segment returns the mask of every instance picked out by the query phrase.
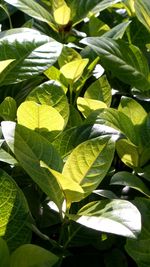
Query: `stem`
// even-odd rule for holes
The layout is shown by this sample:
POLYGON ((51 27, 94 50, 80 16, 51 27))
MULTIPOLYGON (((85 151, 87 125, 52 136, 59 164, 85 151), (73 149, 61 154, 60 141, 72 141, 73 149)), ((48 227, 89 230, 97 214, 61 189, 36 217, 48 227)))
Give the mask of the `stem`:
POLYGON ((72 106, 73 102, 73 83, 71 82, 69 86, 70 99, 70 103, 72 106))
POLYGON ((13 28, 10 15, 9 14, 9 13, 6 8, 2 5, 0 5, 0 8, 2 8, 4 12, 5 12, 8 17, 9 22, 10 26, 10 30, 11 29, 13 28))

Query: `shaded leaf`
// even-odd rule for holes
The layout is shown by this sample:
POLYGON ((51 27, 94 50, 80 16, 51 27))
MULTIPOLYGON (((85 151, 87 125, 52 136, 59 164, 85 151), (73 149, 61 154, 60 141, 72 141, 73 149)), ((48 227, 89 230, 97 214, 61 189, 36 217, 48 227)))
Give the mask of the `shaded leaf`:
POLYGON ((10 265, 10 258, 9 251, 6 241, 1 238, 0 239, 0 259, 1 267, 9 267, 10 265))
POLYGON ((1 117, 5 120, 10 120, 15 121, 16 117, 16 113, 17 109, 16 101, 11 97, 7 96, 9 97, 6 97, 2 103, 0 105, 0 117, 1 117))
POLYGON ((128 186, 137 190, 149 197, 150 197, 150 192, 149 190, 141 179, 140 180, 138 176, 137 178, 137 176, 125 171, 120 171, 122 172, 118 172, 112 176, 110 183, 112 185, 119 185, 128 186))
POLYGON ((9 60, 4 60, 0 61, 0 73, 6 68, 8 68, 6 67, 14 61, 14 59, 7 59, 9 60))
POLYGON ((150 30, 150 4, 149 0, 136 0, 134 5, 135 9, 135 12, 137 17, 142 24, 146 27, 149 32, 150 30))
POLYGON ((13 250, 19 246, 25 243, 30 242, 31 236, 31 231, 27 226, 29 214, 29 209, 25 198, 22 192, 14 181, 7 173, 2 170, 0 170, 0 185, 1 183, 0 192, 0 212, 1 216, 0 225, 0 236, 4 238, 6 240, 10 250, 13 250))
POLYGON ((102 108, 107 108, 107 105, 103 102, 98 100, 86 98, 80 97, 78 97, 77 102, 77 106, 79 110, 85 118, 89 116, 92 111, 95 110, 102 108))
POLYGON ((12 253, 11 258, 11 262, 10 267, 19 267, 21 262, 22 267, 34 267, 32 266, 40 267, 44 267, 48 266, 51 267, 55 265, 58 261, 59 259, 56 255, 49 251, 39 246, 31 244, 26 244, 21 246, 16 250, 16 251, 12 253))

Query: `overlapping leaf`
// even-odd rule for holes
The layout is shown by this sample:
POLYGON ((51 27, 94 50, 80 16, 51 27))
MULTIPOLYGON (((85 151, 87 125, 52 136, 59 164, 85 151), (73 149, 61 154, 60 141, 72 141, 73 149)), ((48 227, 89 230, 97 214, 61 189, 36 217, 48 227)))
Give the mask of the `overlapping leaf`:
POLYGON ((0 33, 0 60, 6 60, 11 58, 16 59, 5 69, 4 69, 0 75, 0 85, 20 82, 27 79, 37 75, 42 72, 55 63, 61 52, 62 45, 53 39, 35 30, 26 28, 22 28, 20 29, 15 29, 0 33))

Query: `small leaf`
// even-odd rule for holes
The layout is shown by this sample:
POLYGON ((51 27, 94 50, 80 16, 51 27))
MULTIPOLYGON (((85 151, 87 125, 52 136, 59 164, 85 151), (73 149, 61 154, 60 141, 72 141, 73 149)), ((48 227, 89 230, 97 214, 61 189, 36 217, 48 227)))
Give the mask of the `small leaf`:
POLYGON ((112 96, 111 92, 111 88, 105 75, 104 75, 101 77, 89 86, 86 91, 84 95, 85 98, 89 98, 97 100, 102 101, 109 107, 111 103, 112 96))
POLYGON ((14 181, 7 173, 2 170, 0 170, 0 185, 1 183, 0 192, 0 212, 1 216, 0 225, 0 236, 4 238, 6 240, 10 250, 15 250, 18 246, 28 242, 30 242, 31 236, 31 231, 27 226, 29 213, 29 209, 25 198, 22 192, 15 182, 14 181))
POLYGON ((107 105, 103 102, 98 100, 85 98, 81 97, 78 97, 77 102, 77 106, 79 110, 83 115, 85 118, 89 116, 92 111, 95 110, 102 108, 107 108, 107 105))
POLYGON ((84 69, 88 63, 89 59, 76 59, 78 60, 74 60, 68 63, 61 67, 60 72, 61 70, 61 72, 65 77, 66 78, 74 82, 76 82, 81 76, 84 70, 84 69))
POLYGON ((10 120, 15 121, 16 117, 16 113, 17 109, 16 101, 11 97, 6 97, 2 103, 0 105, 0 117, 1 117, 5 120, 10 120))
POLYGON ((70 62, 75 60, 79 60, 82 59, 81 55, 74 49, 70 47, 64 46, 62 50, 62 52, 58 59, 59 66, 61 67, 66 64, 70 62))
POLYGON ((6 241, 1 238, 0 239, 0 261, 1 267, 9 267, 10 265, 10 258, 9 251, 6 241))
POLYGON ((11 65, 11 61, 12 62, 16 59, 7 59, 9 60, 4 60, 0 61, 0 73, 6 68, 7 68, 10 63, 11 65))
POLYGON ((123 236, 132 238, 136 238, 139 233, 140 233, 141 229, 141 217, 140 213, 136 207, 130 202, 125 200, 121 200, 115 199, 113 200, 107 200, 97 201, 89 203, 83 207, 78 211, 77 215, 70 215, 70 218, 83 225, 90 228, 103 232, 111 233, 123 236))
POLYGON ((70 20, 71 13, 71 9, 65 4, 60 7, 56 9, 55 10, 53 15, 54 15, 55 22, 60 25, 64 25, 63 26, 68 24, 70 20))
POLYGON ((125 164, 131 168, 138 167, 139 167, 139 158, 138 147, 136 146, 126 139, 121 139, 117 141, 116 148, 118 154, 120 158, 125 164))
POLYGON ((11 258, 11 262, 10 267, 20 267, 20 262, 22 267, 34 267, 32 266, 40 267, 44 267, 48 266, 51 267, 55 265, 58 261, 59 259, 56 255, 49 251, 43 248, 36 245, 30 244, 27 244, 20 246, 17 250, 12 253, 11 258))
POLYGON ((149 189, 145 186, 144 182, 138 177, 137 176, 125 171, 120 171, 122 172, 118 172, 112 176, 110 183, 112 185, 119 185, 128 186, 137 190, 149 197, 150 197, 150 193, 149 189))
POLYGON ((111 165, 112 160, 114 155, 114 142, 107 136, 105 137, 100 137, 89 140, 86 141, 77 146, 70 155, 67 160, 64 166, 62 174, 67 178, 67 177, 73 180, 81 186, 84 191, 85 195, 86 196, 92 192, 101 182, 107 173, 111 165))

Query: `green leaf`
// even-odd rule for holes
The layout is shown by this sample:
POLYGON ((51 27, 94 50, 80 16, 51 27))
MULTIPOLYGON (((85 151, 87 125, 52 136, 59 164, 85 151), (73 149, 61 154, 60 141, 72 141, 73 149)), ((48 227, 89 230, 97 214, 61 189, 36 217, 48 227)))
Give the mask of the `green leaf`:
POLYGON ((48 11, 35 1, 33 0, 28 1, 24 0, 6 0, 4 1, 12 5, 23 12, 32 17, 36 19, 47 23, 55 29, 55 24, 54 26, 53 21, 54 21, 52 15, 48 11))
POLYGON ((136 205, 140 212, 142 216, 142 229, 141 233, 137 239, 136 240, 132 240, 128 239, 126 244, 125 248, 127 252, 134 260, 138 265, 138 267, 145 267, 149 266, 150 260, 150 226, 149 222, 150 214, 150 201, 149 199, 141 198, 137 198, 134 200, 134 204, 136 205))
POLYGON ((42 135, 47 137, 50 140, 52 140, 63 130, 64 126, 64 120, 58 111, 54 108, 50 106, 43 104, 42 105, 32 101, 24 101, 19 107, 17 111, 17 115, 18 123, 32 130, 34 130, 38 132, 42 135))
POLYGON ((4 60, 0 61, 0 73, 6 68, 8 68, 6 67, 14 61, 14 59, 7 59, 9 60, 4 60))
POLYGON ((75 50, 74 49, 70 47, 64 46, 62 50, 62 52, 58 59, 59 66, 61 67, 66 64, 70 62, 78 59, 82 59, 81 55, 75 50))
POLYGON ((32 266, 39 267, 44 267, 48 266, 51 267, 55 265, 58 261, 59 260, 58 256, 57 256, 51 252, 43 248, 36 245, 30 244, 26 244, 21 246, 18 249, 12 253, 11 258, 11 262, 10 267, 20 267, 20 262, 22 267, 34 267, 32 266))
POLYGON ((6 97, 2 103, 0 105, 0 117, 1 117, 5 120, 10 120, 15 121, 16 117, 16 113, 17 109, 16 101, 11 97, 6 97))
POLYGON ((18 246, 28 242, 30 242, 31 236, 31 231, 27 226, 29 213, 29 209, 25 198, 22 192, 14 181, 7 173, 2 170, 0 170, 0 185, 1 183, 0 192, 0 212, 1 216, 0 225, 0 236, 4 238, 6 240, 10 250, 15 250, 18 246))
POLYGON ((144 120, 145 120, 147 116, 147 112, 144 109, 138 102, 131 98, 122 96, 118 109, 120 111, 127 115, 131 120, 134 125, 136 126, 142 124, 144 120))
POLYGON ((119 185, 128 186, 135 189, 136 190, 137 190, 149 197, 150 197, 150 191, 146 186, 142 180, 138 177, 137 176, 125 171, 120 171, 122 172, 118 172, 112 176, 110 183, 112 185, 119 185))
POLYGON ((89 26, 89 30, 90 36, 100 36, 104 34, 106 32, 110 30, 110 27, 98 18, 94 16, 92 16, 91 18, 90 16, 89 26))
POLYGON ((60 72, 64 75, 66 79, 73 81, 71 82, 76 82, 81 76, 84 70, 84 69, 88 63, 89 61, 89 59, 78 59, 74 60, 66 64, 61 67, 60 72))
POLYGON ((119 131, 127 136, 132 142, 136 144, 137 142, 137 138, 134 127, 131 121, 123 112, 116 110, 112 108, 108 108, 106 109, 102 109, 94 111, 91 113, 85 122, 85 124, 95 124, 106 125, 119 131))
POLYGON ((41 160, 49 166, 49 167, 58 171, 62 171, 62 161, 57 152, 51 144, 44 138, 38 134, 20 125, 16 125, 15 123, 11 122, 2 122, 2 131, 5 139, 8 145, 15 155, 20 164, 28 174, 47 196, 58 206, 60 211, 62 206, 63 200, 63 196, 62 191, 59 185, 55 179, 52 179, 49 174, 47 170, 46 170, 39 165, 41 160))
POLYGON ((62 174, 67 178, 67 177, 73 180, 79 184, 85 192, 85 196, 91 193, 101 182, 107 173, 111 165, 112 160, 114 155, 114 142, 108 137, 99 137, 89 140, 88 140, 82 143, 75 148, 68 158, 64 166, 62 174))
POLYGON ((39 104, 43 104, 48 105, 56 109, 64 119, 64 127, 68 121, 69 113, 69 107, 67 98, 62 88, 59 84, 54 81, 47 81, 49 82, 45 82, 38 86, 33 90, 31 92, 27 97, 26 100, 29 101, 33 101, 39 104))
POLYGON ((126 21, 124 22, 123 22, 117 25, 108 31, 103 34, 103 37, 106 37, 111 38, 116 40, 118 39, 122 39, 122 38, 125 33, 125 32, 130 24, 132 22, 130 21, 126 21))
POLYGON ((129 141, 130 140, 125 139, 121 139, 117 141, 116 145, 116 149, 118 154, 120 158, 125 164, 131 168, 138 167, 139 167, 139 158, 138 147, 129 141))
POLYGON ((53 39, 35 30, 26 28, 22 28, 20 29, 15 29, 0 33, 0 60, 6 60, 12 57, 15 59, 0 75, 0 80, 1 85, 6 84, 16 83, 33 77, 41 73, 47 69, 55 63, 61 52, 62 48, 62 44, 58 43, 53 39))
POLYGON ((80 114, 76 108, 72 105, 70 105, 70 110, 69 119, 68 121, 67 128, 71 128, 73 127, 82 125, 82 119, 80 114))
POLYGON ((77 215, 70 215, 70 218, 83 225, 90 228, 103 232, 111 233, 123 236, 132 238, 136 238, 139 233, 140 233, 141 227, 141 217, 140 213, 136 207, 130 202, 125 200, 120 200, 116 199, 114 200, 107 200, 97 201, 89 203, 83 207, 78 211, 77 215))
POLYGON ((130 45, 120 40, 114 40, 110 38, 98 37, 89 37, 82 40, 81 43, 85 44, 92 48, 101 58, 103 63, 108 70, 109 70, 117 77, 124 82, 129 84, 141 90, 148 90, 149 88, 149 70, 148 63, 142 52, 141 52, 139 48, 133 45, 130 45))
POLYGON ((121 1, 119 0, 102 0, 104 1, 99 1, 101 2, 97 4, 92 10, 92 12, 97 13, 102 11, 106 9, 119 2, 121 1))
POLYGON ((12 165, 17 164, 17 160, 9 153, 7 152, 2 148, 0 148, 0 161, 7 163, 12 165))
POLYGON ((89 98, 101 101, 105 103, 109 107, 111 103, 112 96, 111 92, 111 88, 107 79, 105 75, 104 75, 98 79, 89 86, 86 91, 84 95, 85 98, 89 98))
POLYGON ((0 239, 0 259, 1 267, 9 267, 10 265, 10 258, 9 251, 6 241, 1 238, 0 239))
POLYGON ((81 200, 84 196, 84 192, 81 186, 70 177, 66 177, 61 173, 54 170, 50 168, 45 164, 44 165, 42 161, 40 166, 45 167, 49 170, 51 176, 55 177, 55 178, 60 185, 63 190, 64 193, 67 200, 68 205, 69 204, 73 202, 77 202, 81 200))
POLYGON ((137 17, 142 24, 146 27, 149 32, 150 30, 150 4, 149 0, 136 0, 134 6, 135 8, 135 12, 137 17))
POLYGON ((79 110, 85 118, 89 116, 92 111, 102 108, 107 108, 107 105, 103 102, 98 100, 86 98, 80 97, 78 97, 77 102, 77 106, 79 110))

